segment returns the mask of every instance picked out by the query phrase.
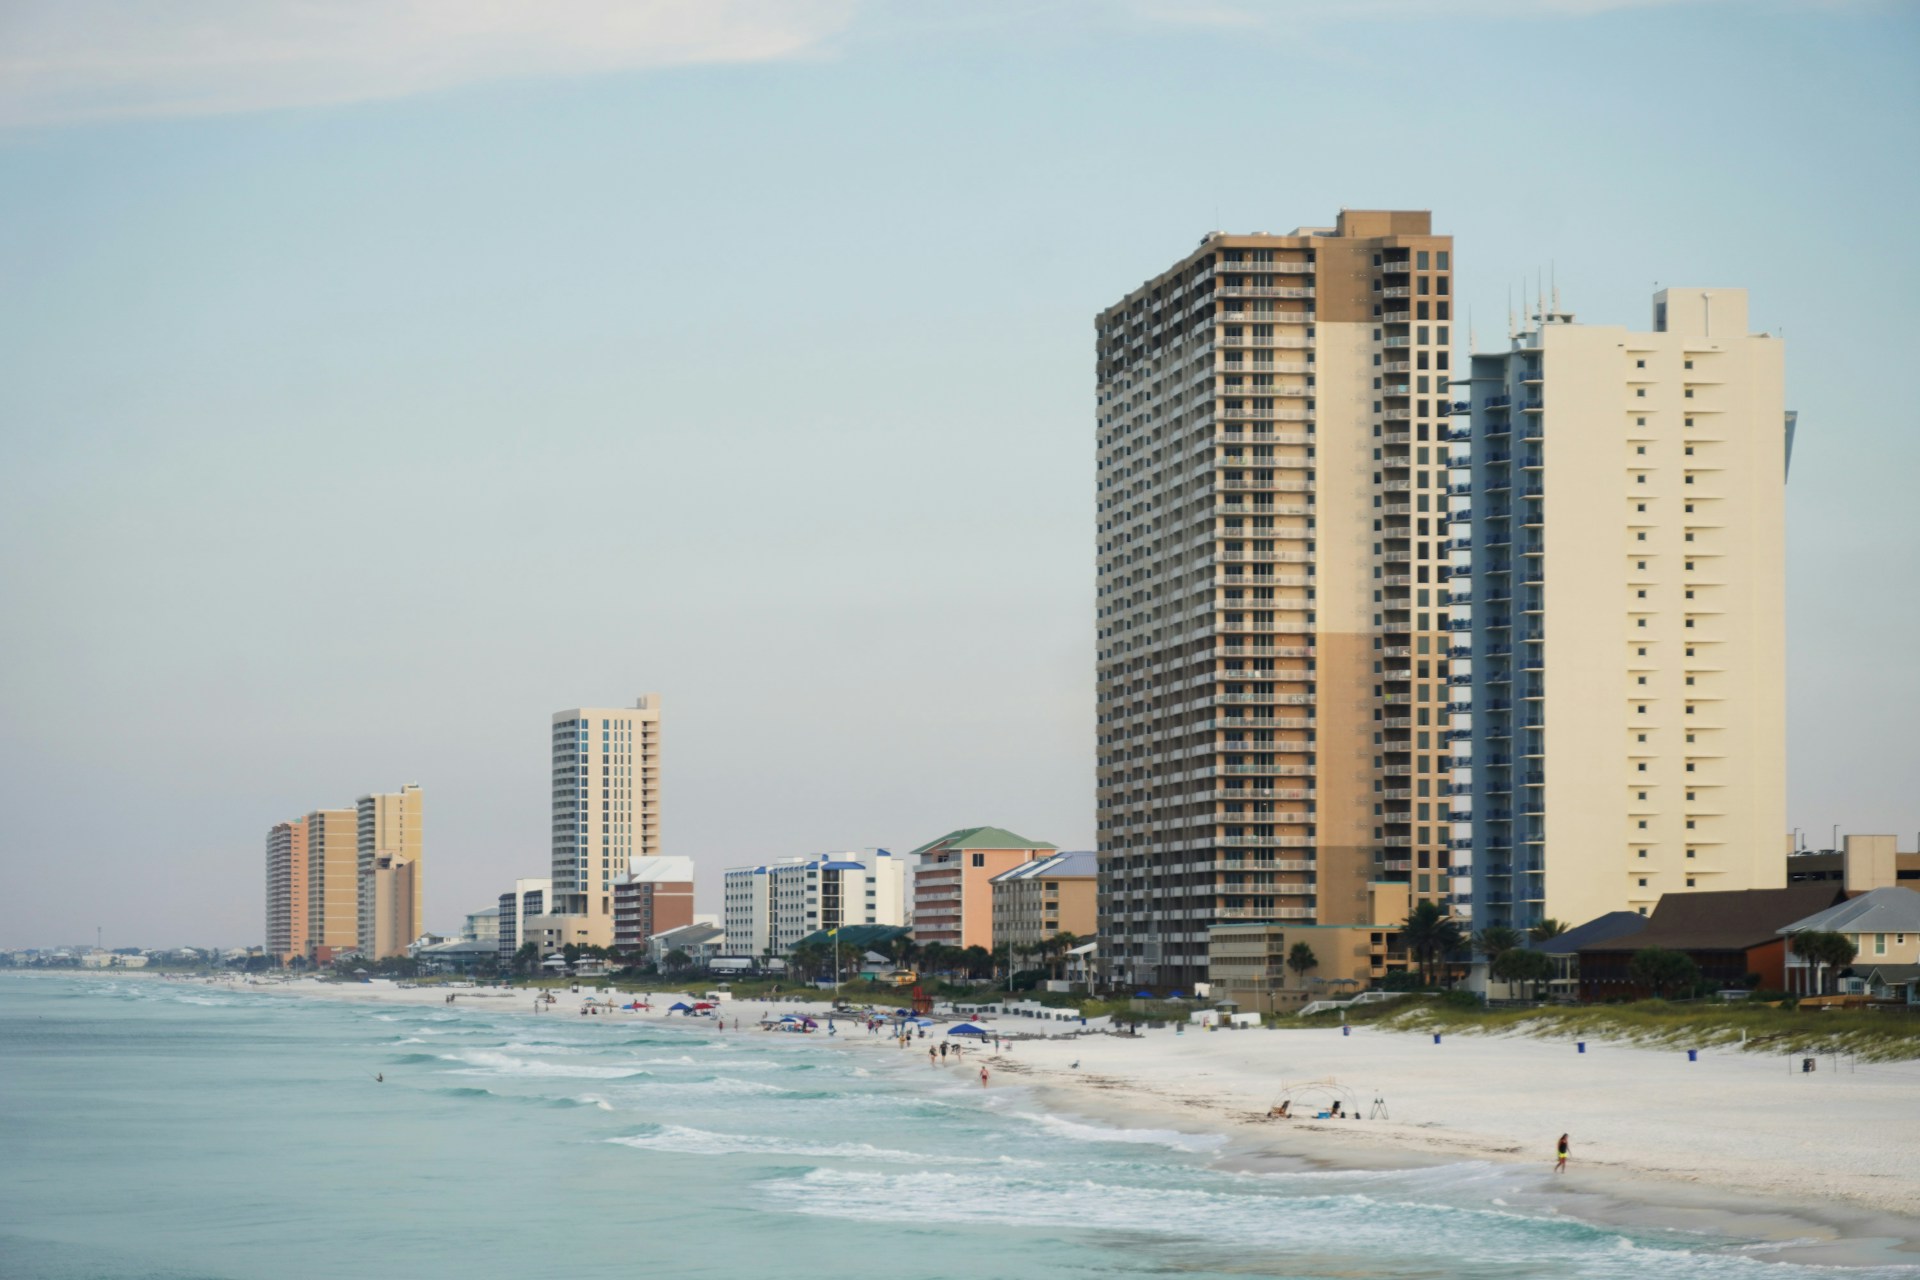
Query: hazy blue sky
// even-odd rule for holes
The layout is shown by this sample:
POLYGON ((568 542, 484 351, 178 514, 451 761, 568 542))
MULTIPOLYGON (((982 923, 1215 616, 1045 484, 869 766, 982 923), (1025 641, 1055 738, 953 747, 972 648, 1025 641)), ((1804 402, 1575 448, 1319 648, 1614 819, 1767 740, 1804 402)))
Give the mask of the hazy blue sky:
POLYGON ((1217 228, 1284 231, 1352 207, 1427 207, 1458 242, 1459 281, 1483 346, 1503 342, 1508 291, 1552 263, 1564 302, 1586 320, 1645 326, 1654 282, 1749 286, 1755 325, 1787 335, 1789 399, 1802 415, 1790 500, 1791 821, 1818 831, 1920 829, 1920 527, 1913 502, 1920 23, 1913 5, 1582 0, 1319 0, 1264 4, 578 3, 522 6, 427 0, 314 8, 239 0, 17 0, 0 21, 0 943, 259 941, 263 834, 275 820, 413 780, 427 789, 429 927, 450 929, 515 875, 546 873, 550 711, 665 693, 665 845, 703 867, 840 846, 910 847, 954 827, 992 822, 1070 847, 1092 842, 1092 314, 1217 228))

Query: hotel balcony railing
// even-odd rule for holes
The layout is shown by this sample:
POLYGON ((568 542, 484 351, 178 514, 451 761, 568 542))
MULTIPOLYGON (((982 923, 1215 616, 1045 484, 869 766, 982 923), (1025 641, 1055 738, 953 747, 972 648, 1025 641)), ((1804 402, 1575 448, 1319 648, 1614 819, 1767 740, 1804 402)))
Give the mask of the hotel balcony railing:
POLYGON ((1314 288, 1307 286, 1264 286, 1228 285, 1216 290, 1214 296, 1221 298, 1248 297, 1277 298, 1312 298, 1315 294, 1314 288))
POLYGON ((1218 907, 1211 912, 1216 919, 1241 920, 1311 919, 1314 915, 1312 908, 1296 907, 1218 907))
POLYGON ((1393 324, 1403 324, 1411 321, 1411 311, 1403 310, 1385 312, 1380 318, 1384 323, 1393 324))

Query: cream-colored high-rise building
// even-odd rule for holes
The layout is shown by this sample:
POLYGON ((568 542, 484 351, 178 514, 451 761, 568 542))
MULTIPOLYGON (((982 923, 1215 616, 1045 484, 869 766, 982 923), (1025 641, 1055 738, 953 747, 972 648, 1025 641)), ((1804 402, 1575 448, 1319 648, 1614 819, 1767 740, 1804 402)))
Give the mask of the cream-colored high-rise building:
POLYGON ((1528 926, 1547 916, 1574 925, 1615 910, 1649 911, 1665 893, 1781 887, 1785 882, 1784 492, 1791 436, 1781 339, 1750 332, 1744 289, 1667 288, 1654 296, 1653 332, 1584 324, 1544 308, 1503 352, 1472 356, 1470 426, 1456 431, 1455 606, 1463 797, 1455 835, 1472 862, 1472 892, 1457 895, 1475 925, 1528 926))
POLYGON ((1103 962, 1112 981, 1183 986, 1206 977, 1210 925, 1246 921, 1370 924, 1379 881, 1406 885, 1414 898, 1445 899, 1449 885, 1445 448, 1454 267, 1450 237, 1434 235, 1426 211, 1348 211, 1331 227, 1244 235, 1216 234, 1098 316, 1097 525, 1098 831, 1103 962))
POLYGON ((318 965, 330 964, 337 955, 355 950, 358 945, 358 823, 355 809, 313 810, 302 819, 307 847, 307 944, 309 958, 318 965))
POLYGON ((423 934, 423 794, 419 785, 409 783, 398 792, 369 794, 358 798, 356 814, 357 890, 357 944, 363 958, 376 960, 405 954, 408 946, 423 934))
POLYGON ((555 712, 551 718, 552 801, 551 892, 548 914, 578 918, 564 930, 546 929, 546 934, 608 947, 614 943, 614 885, 628 874, 632 860, 660 856, 660 694, 648 693, 626 708, 586 707, 555 712))
POLYGON ((270 829, 266 844, 266 952, 280 964, 307 953, 308 912, 307 905, 308 883, 306 827, 304 818, 276 824, 270 829))

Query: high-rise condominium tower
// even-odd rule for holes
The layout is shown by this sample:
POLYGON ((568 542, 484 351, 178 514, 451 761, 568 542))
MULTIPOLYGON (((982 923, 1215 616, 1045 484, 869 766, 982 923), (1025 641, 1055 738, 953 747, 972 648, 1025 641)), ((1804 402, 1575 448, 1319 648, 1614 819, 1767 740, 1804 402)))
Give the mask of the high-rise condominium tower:
POLYGON ((316 965, 327 965, 339 954, 354 950, 358 944, 358 888, 357 815, 354 809, 313 810, 300 820, 305 830, 307 853, 307 943, 310 958, 316 965))
POLYGON ((552 788, 552 900, 546 908, 550 914, 584 918, 587 941, 604 947, 614 942, 614 884, 627 875, 632 859, 659 856, 660 694, 648 693, 626 708, 578 708, 554 713, 551 718, 552 788))
POLYGON ((308 914, 307 904, 308 882, 306 826, 304 819, 295 819, 271 827, 266 844, 267 896, 266 909, 266 951, 276 962, 282 963, 307 952, 308 914))
POLYGON ((379 959, 405 954, 406 948, 423 934, 423 794, 418 784, 406 784, 398 793, 364 795, 357 800, 357 944, 363 959, 379 959))
POLYGON ((1782 341, 1749 333, 1744 289, 1668 288, 1655 296, 1653 333, 1581 324, 1544 308, 1503 352, 1472 357, 1470 427, 1457 430, 1456 454, 1455 578, 1474 584, 1455 593, 1456 676, 1472 726, 1460 760, 1471 767, 1471 803, 1456 834, 1472 856, 1472 922, 1527 927, 1545 916, 1575 925, 1608 911, 1648 911, 1662 894, 1784 885, 1784 493, 1792 419, 1784 408, 1782 341))
POLYGON ((1205 979, 1208 926, 1221 921, 1370 922, 1379 881, 1395 882, 1399 898, 1445 898, 1449 865, 1446 783, 1445 435, 1453 266, 1450 237, 1432 235, 1428 212, 1343 211, 1335 226, 1282 234, 1208 235, 1196 250, 1098 316, 1097 456, 1098 827, 1102 920, 1110 976, 1129 983, 1185 984, 1205 979))

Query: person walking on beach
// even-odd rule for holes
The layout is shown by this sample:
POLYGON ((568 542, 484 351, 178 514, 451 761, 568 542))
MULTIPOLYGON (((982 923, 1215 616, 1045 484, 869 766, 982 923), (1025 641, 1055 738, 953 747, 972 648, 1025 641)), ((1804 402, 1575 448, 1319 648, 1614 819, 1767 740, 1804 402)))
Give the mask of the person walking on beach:
POLYGON ((980 1070, 980 1080, 984 1088, 988 1085, 989 1075, 987 1066, 983 1064, 980 1070))
POLYGON ((1557 1158, 1554 1173, 1565 1173, 1570 1148, 1569 1143, 1569 1134, 1563 1133, 1559 1138, 1557 1144, 1557 1158))

